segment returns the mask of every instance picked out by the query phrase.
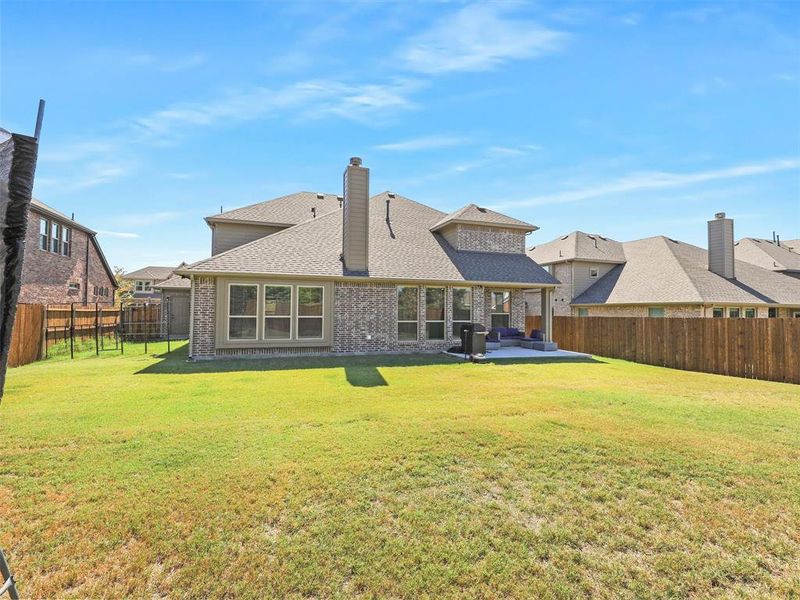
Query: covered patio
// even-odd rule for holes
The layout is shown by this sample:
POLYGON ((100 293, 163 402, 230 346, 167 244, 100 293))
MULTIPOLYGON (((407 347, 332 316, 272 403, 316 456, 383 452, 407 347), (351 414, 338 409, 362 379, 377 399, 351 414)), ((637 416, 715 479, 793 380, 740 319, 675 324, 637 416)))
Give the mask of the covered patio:
MULTIPOLYGON (((487 351, 485 355, 486 360, 505 359, 563 359, 567 358, 580 359, 591 358, 590 354, 583 353, 564 350, 545 351, 530 349, 519 346, 503 346, 501 348, 487 351)), ((448 355, 467 360, 472 360, 469 355, 466 356, 462 353, 444 352, 448 355)))

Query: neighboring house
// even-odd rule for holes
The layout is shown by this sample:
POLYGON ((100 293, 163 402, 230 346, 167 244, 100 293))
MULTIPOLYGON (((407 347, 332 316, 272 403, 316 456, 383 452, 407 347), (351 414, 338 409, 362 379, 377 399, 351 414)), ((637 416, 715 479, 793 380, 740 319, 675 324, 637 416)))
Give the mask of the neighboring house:
POLYGON ((154 289, 161 294, 162 304, 162 335, 169 335, 174 338, 181 338, 188 337, 189 331, 190 297, 190 290, 191 284, 190 279, 175 275, 155 285, 154 289))
MULTIPOLYGON (((239 224, 265 235, 176 271, 191 279, 190 355, 197 359, 236 355, 324 353, 440 351, 458 343, 461 324, 472 322, 525 329, 524 289, 544 290, 540 297, 547 308, 556 280, 525 254, 525 236, 537 227, 471 204, 450 215, 390 192, 369 197, 369 171, 354 157, 344 172, 344 193, 341 204, 335 195, 297 194, 208 218, 214 230, 215 250, 236 243, 230 239, 239 224), (307 219, 292 226, 291 199, 298 201, 297 219, 305 214, 307 219), (235 222, 225 222, 225 241, 220 238, 220 220, 233 214, 235 222)), ((549 340, 549 322, 544 325, 549 340)))
POLYGON ((796 253, 782 244, 764 239, 744 238, 735 243, 735 258, 761 267, 769 270, 800 279, 800 253, 796 253))
POLYGON ((97 240, 96 232, 36 199, 32 199, 29 210, 19 303, 58 304, 68 304, 72 303, 89 304, 98 303, 113 304, 116 281, 97 240))
MULTIPOLYGON (((156 287, 161 283, 172 277, 176 267, 158 266, 148 266, 141 269, 128 273, 123 274, 122 279, 133 282, 133 299, 161 299, 161 293, 156 287)), ((186 265, 182 262, 179 267, 186 265)))
MULTIPOLYGON (((800 281, 773 271, 734 258, 733 222, 721 213, 709 223, 709 251, 662 236, 622 243, 595 236, 577 233, 583 239, 572 253, 563 244, 571 240, 570 236, 531 249, 527 254, 535 260, 551 266, 563 284, 554 294, 565 300, 553 303, 562 314, 577 316, 728 317, 787 317, 800 316, 800 281), (574 289, 568 278, 574 272, 597 269, 596 277, 590 270, 590 278, 595 282, 586 285, 585 277, 573 276, 574 289)), ((530 298, 534 309, 529 312, 538 315, 535 298, 530 298)))

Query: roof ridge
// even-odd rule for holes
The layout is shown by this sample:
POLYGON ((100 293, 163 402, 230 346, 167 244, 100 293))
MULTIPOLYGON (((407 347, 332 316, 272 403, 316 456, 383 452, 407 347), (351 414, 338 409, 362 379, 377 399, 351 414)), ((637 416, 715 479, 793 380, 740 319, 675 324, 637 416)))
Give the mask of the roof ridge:
POLYGON ((305 190, 301 190, 273 198, 238 207, 216 214, 206 216, 205 219, 210 219, 219 218, 219 217, 232 212, 254 207, 267 203, 286 199, 301 194, 316 194, 321 193, 326 196, 332 196, 339 197, 335 194, 324 192, 312 192, 305 190))
POLYGON ((677 263, 680 268, 681 275, 688 280, 689 284, 696 294, 701 303, 703 300, 703 296, 693 279, 687 272, 674 250, 671 244, 675 244, 675 247, 682 243, 688 246, 702 250, 703 248, 675 240, 666 236, 660 235, 656 237, 663 243, 672 257, 677 263))
POLYGON ((395 198, 398 198, 425 208, 429 210, 432 210, 446 216, 448 214, 429 205, 424 204, 420 202, 407 197, 401 194, 399 194, 386 190, 371 197, 370 196, 370 200, 378 197, 382 195, 387 195, 391 193, 395 193, 395 198))

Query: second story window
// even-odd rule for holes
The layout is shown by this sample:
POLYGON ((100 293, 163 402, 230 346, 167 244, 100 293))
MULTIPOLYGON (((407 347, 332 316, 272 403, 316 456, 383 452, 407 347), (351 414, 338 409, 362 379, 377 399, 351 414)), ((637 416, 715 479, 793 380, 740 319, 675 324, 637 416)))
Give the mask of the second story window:
POLYGON ((135 280, 135 291, 138 292, 148 292, 148 293, 152 291, 152 281, 148 280, 135 280))
POLYGON ((39 248, 43 250, 48 250, 49 246, 49 222, 45 219, 40 219, 39 244, 39 248))
POLYGON ((57 254, 60 254, 61 244, 61 226, 57 223, 51 221, 50 232, 50 251, 57 254))
POLYGON ((70 227, 61 226, 61 251, 62 255, 67 256, 71 256, 71 231, 72 231, 70 227))

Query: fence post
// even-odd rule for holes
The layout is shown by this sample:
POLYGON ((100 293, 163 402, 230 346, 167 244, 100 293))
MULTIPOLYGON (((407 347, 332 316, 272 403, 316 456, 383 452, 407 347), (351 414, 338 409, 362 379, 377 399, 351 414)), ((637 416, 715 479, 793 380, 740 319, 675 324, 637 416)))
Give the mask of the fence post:
POLYGON ((144 353, 147 354, 148 349, 148 345, 149 329, 148 324, 149 302, 145 302, 144 309, 144 353))
POLYGON ((75 311, 74 302, 72 302, 70 310, 70 325, 69 329, 70 335, 70 358, 73 359, 74 357, 74 325, 75 311))
POLYGON ((99 356, 99 333, 98 335, 99 329, 99 303, 96 302, 95 311, 95 335, 96 355, 99 356))
POLYGON ((49 305, 45 303, 44 324, 44 355, 46 359, 48 356, 48 332, 49 314, 48 309, 49 305))
POLYGON ((170 342, 170 336, 171 314, 171 298, 167 296, 166 301, 166 306, 161 309, 165 309, 167 311, 166 315, 167 321, 167 341, 168 355, 171 351, 170 342))

